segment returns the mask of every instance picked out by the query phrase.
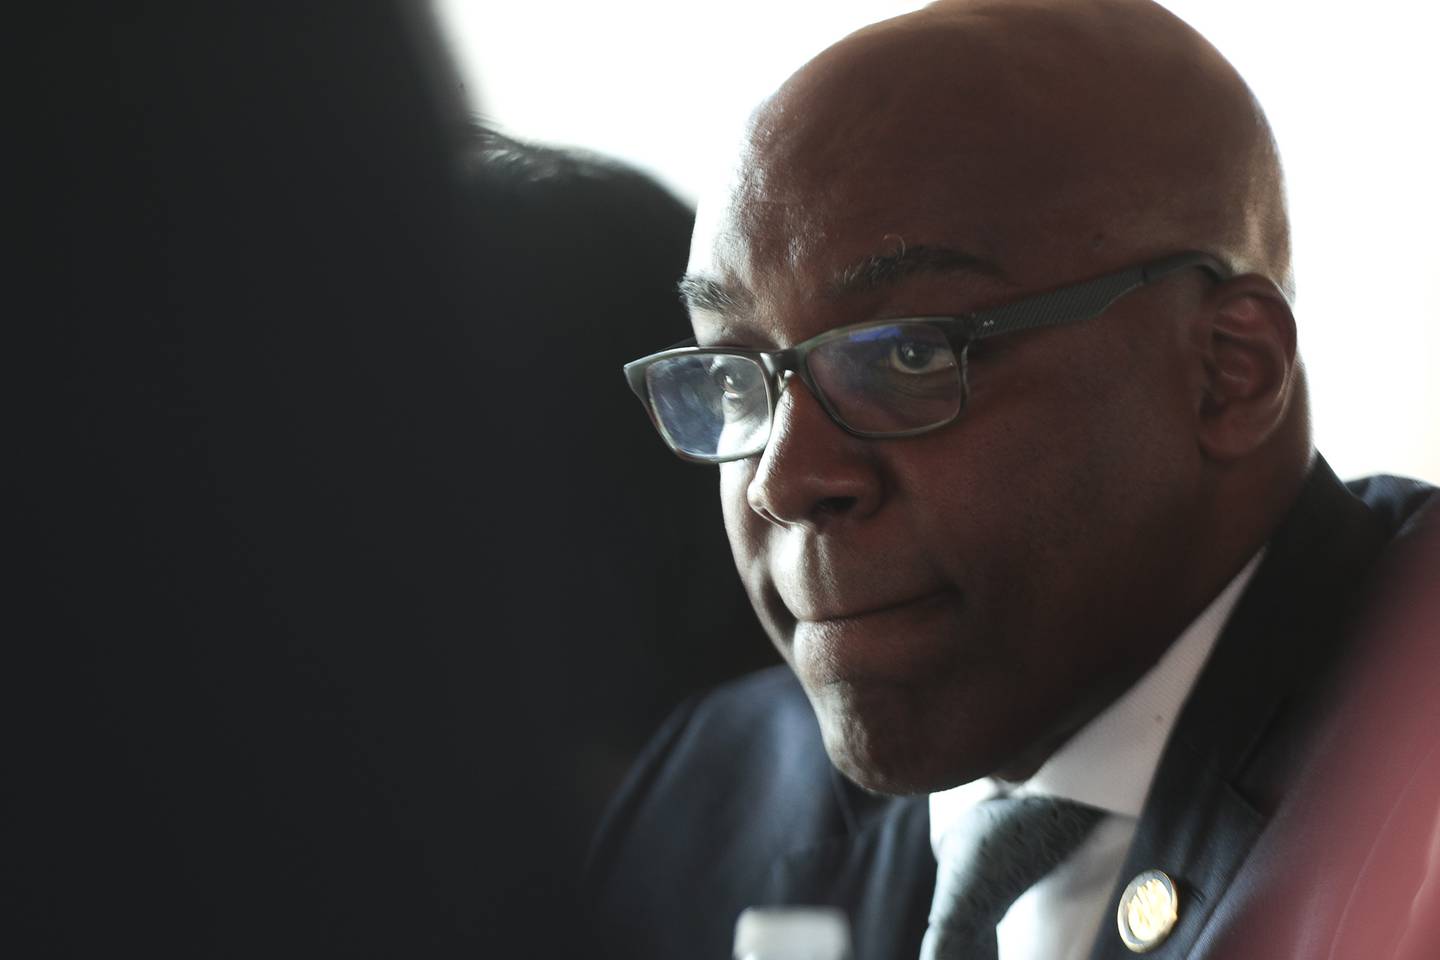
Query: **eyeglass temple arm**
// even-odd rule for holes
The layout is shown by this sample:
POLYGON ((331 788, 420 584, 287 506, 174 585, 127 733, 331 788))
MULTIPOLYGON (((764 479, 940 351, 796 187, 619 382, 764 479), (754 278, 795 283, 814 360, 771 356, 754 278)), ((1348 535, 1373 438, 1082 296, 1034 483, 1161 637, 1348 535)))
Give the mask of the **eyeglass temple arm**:
POLYGON ((1150 262, 1142 265, 1143 282, 1147 284, 1152 283, 1174 272, 1193 267, 1198 267, 1207 271, 1217 280, 1226 280, 1232 276, 1233 271, 1219 259, 1209 254, 1193 251, 1178 254, 1150 262))
POLYGON ((975 313, 971 317, 971 337, 977 339, 1013 332, 1086 320, 1099 314, 1125 294, 1177 271, 1192 267, 1204 268, 1218 279, 1226 279, 1231 273, 1218 259, 1204 253, 1188 252, 1164 258, 1097 278, 1088 282, 975 313))

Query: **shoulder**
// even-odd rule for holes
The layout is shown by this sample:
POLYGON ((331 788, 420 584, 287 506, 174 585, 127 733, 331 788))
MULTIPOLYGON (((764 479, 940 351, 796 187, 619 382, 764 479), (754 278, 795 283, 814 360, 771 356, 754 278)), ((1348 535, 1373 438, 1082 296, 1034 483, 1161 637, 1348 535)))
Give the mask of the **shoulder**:
POLYGON ((787 666, 776 666, 725 684, 683 706, 666 728, 674 733, 673 751, 693 761, 724 764, 737 774, 763 773, 767 776, 784 771, 777 769, 802 756, 813 759, 824 752, 817 721, 797 679, 787 666))
POLYGON ((681 706, 660 730, 635 765, 602 824, 586 870, 586 899, 598 941, 626 956, 672 956, 701 944, 727 949, 736 916, 763 889, 775 864, 793 851, 819 844, 845 830, 835 773, 824 752, 816 719, 789 668, 777 667, 734 681, 681 706))
MULTIPOLYGON (((1435 498, 1435 488, 1418 480, 1392 476, 1373 476, 1342 483, 1322 458, 1317 460, 1296 501, 1269 541, 1265 559, 1236 611, 1235 622, 1246 623, 1258 613, 1269 622, 1270 628, 1294 627, 1313 638, 1318 635, 1337 641, 1344 635, 1338 628, 1363 604, 1381 567, 1380 561, 1435 498), (1299 600, 1313 613, 1292 623, 1292 617, 1276 607, 1299 600)), ((1302 651, 1310 662, 1328 662, 1339 650, 1326 643, 1311 643, 1302 651)))
POLYGON ((1411 522, 1436 501, 1436 488, 1420 480, 1392 475, 1374 475, 1346 482, 1346 486, 1351 494, 1360 500, 1392 535, 1407 530, 1411 522))
POLYGON ((592 855, 592 870, 624 858, 620 845, 633 847, 637 839, 661 829, 684 832, 667 837, 664 843, 711 844, 723 837, 726 844, 757 844, 772 848, 787 836, 814 833, 813 817, 834 802, 832 772, 812 710, 792 672, 782 665, 733 681, 683 704, 669 718, 638 759, 611 806, 592 855))

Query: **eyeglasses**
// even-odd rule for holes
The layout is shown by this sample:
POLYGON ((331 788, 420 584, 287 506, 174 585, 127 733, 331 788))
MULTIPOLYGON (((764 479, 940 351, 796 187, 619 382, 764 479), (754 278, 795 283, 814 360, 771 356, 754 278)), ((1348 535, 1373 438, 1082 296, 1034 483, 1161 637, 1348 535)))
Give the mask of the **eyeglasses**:
POLYGON ((1187 251, 1011 303, 963 315, 888 319, 840 327, 779 351, 677 346, 624 365, 625 376, 668 446, 683 459, 715 464, 757 455, 765 449, 785 379, 797 374, 835 423, 850 434, 866 438, 897 438, 922 434, 950 424, 963 411, 968 395, 967 356, 972 342, 1004 334, 1082 321, 1100 315, 1123 296, 1180 270, 1197 266, 1222 281, 1230 276, 1228 268, 1209 254, 1187 251))

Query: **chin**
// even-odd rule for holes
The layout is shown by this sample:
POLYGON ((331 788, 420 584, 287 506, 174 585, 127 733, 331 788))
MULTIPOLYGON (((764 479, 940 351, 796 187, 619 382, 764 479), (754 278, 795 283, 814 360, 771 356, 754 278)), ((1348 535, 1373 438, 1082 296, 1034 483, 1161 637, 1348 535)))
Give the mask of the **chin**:
POLYGON ((945 787, 933 785, 931 778, 907 763, 895 763, 893 757, 880 757, 855 751, 850 744, 834 743, 826 739, 826 749, 832 762, 842 775, 866 791, 889 796, 903 796, 932 793, 945 787))
POLYGON ((851 684, 834 684, 812 696, 827 755, 842 774, 866 790, 887 795, 907 795, 936 792, 986 775, 992 771, 985 758, 975 756, 963 737, 946 736, 950 731, 935 726, 922 697, 909 687, 869 688, 862 690, 851 684))

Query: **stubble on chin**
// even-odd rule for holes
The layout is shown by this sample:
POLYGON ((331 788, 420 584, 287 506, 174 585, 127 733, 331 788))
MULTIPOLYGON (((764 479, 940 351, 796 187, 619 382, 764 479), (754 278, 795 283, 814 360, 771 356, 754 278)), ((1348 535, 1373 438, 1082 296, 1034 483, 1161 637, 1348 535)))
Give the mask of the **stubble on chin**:
POLYGON ((934 725, 929 723, 916 692, 909 684, 833 681, 808 694, 820 725, 825 748, 833 764, 846 777, 868 791, 896 796, 926 793, 949 786, 944 751, 937 751, 931 740, 934 725))

